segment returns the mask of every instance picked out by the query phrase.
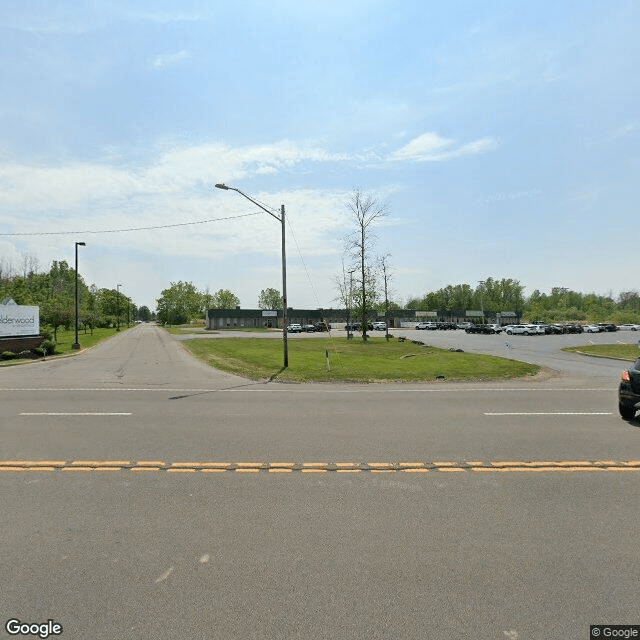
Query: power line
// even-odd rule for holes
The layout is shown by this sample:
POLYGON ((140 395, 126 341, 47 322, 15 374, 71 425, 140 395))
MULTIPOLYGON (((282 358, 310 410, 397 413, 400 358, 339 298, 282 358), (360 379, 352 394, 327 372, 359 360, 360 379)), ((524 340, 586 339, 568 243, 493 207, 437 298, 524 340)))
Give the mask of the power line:
POLYGON ((132 228, 99 230, 67 231, 45 232, 30 232, 8 233, 0 233, 0 236, 35 236, 58 235, 96 234, 107 233, 119 233, 135 231, 161 229, 202 224, 221 221, 236 219, 260 214, 260 212, 255 212, 240 215, 196 221, 179 223, 132 228))

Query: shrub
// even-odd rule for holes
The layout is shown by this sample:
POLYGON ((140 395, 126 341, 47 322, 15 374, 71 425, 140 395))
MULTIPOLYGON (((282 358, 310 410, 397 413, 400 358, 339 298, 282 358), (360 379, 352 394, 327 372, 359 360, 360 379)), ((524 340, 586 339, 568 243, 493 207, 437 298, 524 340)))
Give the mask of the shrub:
POLYGON ((45 351, 46 349, 46 354, 50 355, 55 353, 55 343, 51 340, 46 340, 38 347, 34 351, 40 355, 45 355, 45 351))
POLYGON ((17 357, 15 353, 10 351, 5 351, 0 354, 0 358, 4 360, 8 360, 13 359, 17 357))

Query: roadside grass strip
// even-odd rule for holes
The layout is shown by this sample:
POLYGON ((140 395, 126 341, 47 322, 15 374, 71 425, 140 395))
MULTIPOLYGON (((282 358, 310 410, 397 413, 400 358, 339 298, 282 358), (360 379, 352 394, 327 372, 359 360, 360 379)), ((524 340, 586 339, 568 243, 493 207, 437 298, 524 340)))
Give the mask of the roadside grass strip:
POLYGON ((41 472, 56 473, 127 472, 165 472, 173 474, 218 473, 232 472, 243 474, 337 473, 342 474, 367 473, 392 473, 435 474, 532 472, 544 473, 563 472, 640 472, 640 460, 615 461, 611 460, 504 461, 359 462, 259 462, 255 461, 237 462, 198 462, 194 461, 170 462, 155 460, 130 461, 126 460, 0 460, 0 473, 41 472))
POLYGON ((254 380, 305 382, 334 382, 339 381, 362 382, 454 381, 497 380, 534 376, 540 369, 537 365, 499 357, 433 347, 418 341, 387 341, 383 338, 371 337, 366 342, 356 339, 349 341, 344 338, 328 337, 309 340, 294 340, 289 343, 289 366, 284 370, 281 363, 282 349, 279 341, 254 338, 219 338, 207 340, 188 340, 180 343, 200 360, 218 369, 254 380))
POLYGON ((626 343, 617 343, 615 344, 592 344, 563 348, 562 350, 568 352, 572 352, 587 356, 616 359, 627 361, 633 361, 640 356, 640 352, 637 343, 630 344, 626 343))

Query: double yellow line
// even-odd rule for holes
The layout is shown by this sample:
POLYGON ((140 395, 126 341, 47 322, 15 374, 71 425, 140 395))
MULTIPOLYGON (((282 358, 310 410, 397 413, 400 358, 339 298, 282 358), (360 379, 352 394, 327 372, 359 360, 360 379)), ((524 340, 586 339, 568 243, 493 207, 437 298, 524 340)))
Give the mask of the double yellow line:
POLYGON ((220 473, 231 472, 248 474, 267 473, 363 473, 452 473, 461 472, 484 473, 527 472, 625 472, 640 471, 640 460, 617 461, 613 460, 499 461, 374 462, 203 462, 168 462, 157 460, 72 460, 0 460, 0 472, 16 473, 23 472, 108 472, 129 471, 137 473, 145 472, 190 473, 220 473))

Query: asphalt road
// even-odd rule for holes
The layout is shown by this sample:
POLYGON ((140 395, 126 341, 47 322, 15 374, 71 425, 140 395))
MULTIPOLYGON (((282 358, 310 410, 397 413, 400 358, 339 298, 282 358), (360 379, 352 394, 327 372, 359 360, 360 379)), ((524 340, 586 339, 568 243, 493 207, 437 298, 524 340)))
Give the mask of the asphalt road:
POLYGON ((2 638, 6 619, 43 623, 50 619, 63 625, 62 638, 479 638, 589 639, 589 624, 640 624, 637 594, 640 571, 640 427, 617 417, 615 388, 623 363, 559 352, 562 339, 607 341, 623 335, 512 337, 509 351, 503 337, 417 331, 420 340, 525 359, 551 369, 539 378, 497 383, 382 385, 301 385, 252 382, 212 370, 191 358, 175 339, 153 325, 141 325, 77 356, 0 369, 0 413, 2 508, 2 638))

